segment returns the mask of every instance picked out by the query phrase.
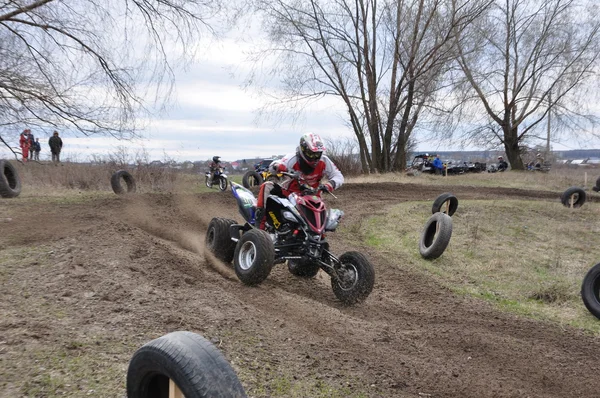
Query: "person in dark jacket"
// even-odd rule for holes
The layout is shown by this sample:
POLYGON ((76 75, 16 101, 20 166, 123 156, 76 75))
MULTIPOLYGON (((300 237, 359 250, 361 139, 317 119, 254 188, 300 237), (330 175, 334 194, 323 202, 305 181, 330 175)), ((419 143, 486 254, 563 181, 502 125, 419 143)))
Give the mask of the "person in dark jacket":
POLYGON ((51 136, 48 142, 51 150, 52 157, 52 161, 56 163, 60 163, 60 153, 62 149, 63 144, 62 140, 59 136, 59 132, 55 131, 54 130, 52 138, 51 136))
POLYGON ((508 168, 508 164, 501 155, 498 158, 498 165, 497 167, 498 171, 502 172, 507 170, 508 168))
POLYGON ((33 154, 33 160, 38 161, 39 161, 39 154, 41 150, 41 145, 39 141, 39 138, 36 138, 33 145, 31 149, 31 153, 33 154))

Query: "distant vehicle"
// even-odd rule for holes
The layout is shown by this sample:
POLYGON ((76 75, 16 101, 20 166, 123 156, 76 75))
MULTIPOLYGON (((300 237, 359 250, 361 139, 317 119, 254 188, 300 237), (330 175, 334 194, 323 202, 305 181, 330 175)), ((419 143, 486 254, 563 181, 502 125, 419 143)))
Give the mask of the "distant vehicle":
MULTIPOLYGON (((443 162, 444 167, 443 172, 452 175, 463 174, 469 172, 482 172, 486 170, 486 163, 474 162, 476 163, 448 159, 443 162)), ((437 155, 425 153, 417 155, 414 157, 409 169, 431 174, 435 173, 433 166, 433 161, 437 155)))

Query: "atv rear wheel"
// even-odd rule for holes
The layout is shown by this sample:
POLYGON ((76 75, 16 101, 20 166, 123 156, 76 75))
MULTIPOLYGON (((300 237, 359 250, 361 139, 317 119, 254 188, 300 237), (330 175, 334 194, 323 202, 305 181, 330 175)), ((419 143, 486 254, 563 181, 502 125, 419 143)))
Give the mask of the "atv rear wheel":
POLYGON ((225 263, 229 263, 233 260, 236 242, 231 239, 230 226, 237 223, 234 220, 216 217, 211 220, 209 224, 205 239, 206 246, 210 252, 214 254, 214 256, 225 263))
POLYGON ((306 278, 312 278, 316 276, 320 268, 319 264, 308 260, 302 259, 297 260, 288 260, 288 269, 293 275, 306 278))
POLYGON ((234 265, 236 274, 240 280, 247 285, 254 285, 259 284, 267 278, 271 271, 274 261, 274 248, 272 239, 265 231, 257 229, 251 229, 243 234, 236 245, 234 256, 234 265))
POLYGON ((339 260, 342 265, 341 269, 337 271, 338 279, 332 278, 331 283, 334 294, 341 302, 347 305, 351 305, 365 300, 369 295, 373 288, 375 277, 375 272, 373 266, 365 256, 358 252, 351 251, 343 254, 339 260))

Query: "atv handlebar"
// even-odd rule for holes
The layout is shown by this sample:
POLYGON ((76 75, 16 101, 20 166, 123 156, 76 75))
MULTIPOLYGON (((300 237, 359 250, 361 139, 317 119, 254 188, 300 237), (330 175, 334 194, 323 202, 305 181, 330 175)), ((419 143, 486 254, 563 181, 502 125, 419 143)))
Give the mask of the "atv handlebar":
POLYGON ((289 177, 297 181, 303 193, 308 194, 316 194, 319 192, 325 192, 329 194, 335 198, 338 197, 331 192, 322 185, 321 184, 318 188, 314 188, 305 183, 305 179, 303 178, 301 173, 297 172, 292 173, 288 172, 279 172, 284 176, 289 177))

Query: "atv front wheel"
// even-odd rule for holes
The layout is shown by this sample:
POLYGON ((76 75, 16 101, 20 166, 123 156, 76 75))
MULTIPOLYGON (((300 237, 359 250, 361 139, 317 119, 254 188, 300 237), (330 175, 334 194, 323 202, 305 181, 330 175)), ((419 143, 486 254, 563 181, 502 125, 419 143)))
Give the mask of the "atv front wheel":
POLYGON ((368 297, 373 288, 375 277, 375 272, 373 266, 365 256, 358 252, 349 251, 343 254, 339 260, 342 266, 337 272, 337 278, 332 278, 331 283, 333 291, 337 298, 345 304, 350 305, 363 301, 368 297))
POLYGON ((267 278, 271 271, 274 261, 274 248, 272 239, 265 231, 257 229, 251 229, 243 234, 236 245, 234 256, 234 265, 236 274, 240 280, 247 285, 254 285, 259 284, 267 278))
POLYGON ((306 278, 312 278, 316 276, 320 268, 318 263, 313 262, 306 260, 300 259, 298 260, 288 260, 288 269, 293 275, 306 278))

